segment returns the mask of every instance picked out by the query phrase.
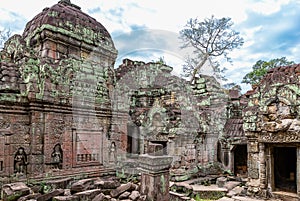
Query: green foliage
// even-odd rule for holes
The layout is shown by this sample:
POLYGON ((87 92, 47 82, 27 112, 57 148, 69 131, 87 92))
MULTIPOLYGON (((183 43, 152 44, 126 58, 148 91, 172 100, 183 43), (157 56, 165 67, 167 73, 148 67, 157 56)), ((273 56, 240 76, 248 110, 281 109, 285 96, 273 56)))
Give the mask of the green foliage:
POLYGON ((183 66, 183 70, 186 76, 191 76, 191 83, 195 78, 196 74, 200 73, 200 69, 208 62, 210 62, 210 66, 212 66, 214 71, 218 73, 222 73, 223 69, 221 69, 216 61, 213 61, 213 58, 223 56, 230 61, 228 54, 231 51, 243 45, 244 42, 242 37, 239 36, 239 32, 237 32, 232 29, 233 23, 229 17, 225 18, 225 17, 218 19, 213 16, 211 18, 207 18, 202 21, 197 20, 199 19, 190 19, 187 23, 184 29, 180 31, 180 36, 184 43, 183 48, 192 47, 195 49, 195 55, 189 55, 185 66, 183 66))
POLYGON ((252 67, 252 71, 246 74, 243 79, 242 82, 242 83, 251 84, 258 84, 266 73, 269 71, 267 70, 277 67, 282 66, 286 66, 291 65, 296 63, 293 61, 288 61, 285 56, 280 58, 272 59, 268 61, 260 60, 255 63, 252 67))
POLYGON ((165 61, 164 57, 159 57, 159 60, 155 62, 162 65, 166 65, 166 61, 165 61))

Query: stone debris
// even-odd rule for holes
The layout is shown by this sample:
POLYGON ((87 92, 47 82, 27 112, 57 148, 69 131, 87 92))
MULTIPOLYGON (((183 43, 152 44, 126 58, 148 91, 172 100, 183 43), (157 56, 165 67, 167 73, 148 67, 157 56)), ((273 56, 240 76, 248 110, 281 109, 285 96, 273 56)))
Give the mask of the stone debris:
POLYGON ((93 186, 94 182, 94 180, 92 179, 85 179, 81 180, 73 184, 72 184, 71 188, 71 192, 72 194, 77 192, 81 192, 89 189, 93 186))
POLYGON ((2 191, 1 193, 3 201, 15 201, 19 199, 21 197, 26 196, 30 194, 30 188, 26 186, 26 184, 21 182, 17 182, 17 183, 6 184, 2 186, 2 191))
POLYGON ((62 189, 54 189, 54 190, 48 193, 41 195, 39 197, 38 196, 36 200, 39 201, 45 201, 52 200, 53 197, 57 196, 62 195, 64 194, 64 190, 62 189))
MULTIPOLYGON (((55 186, 51 186, 54 188, 50 192, 46 193, 35 193, 24 183, 20 182, 16 183, 6 184, 2 187, 2 191, 1 193, 3 196, 1 201, 26 201, 30 200, 35 201, 94 201, 116 201, 120 200, 125 201, 146 201, 147 195, 141 195, 139 191, 139 185, 129 182, 121 185, 119 180, 104 180, 97 178, 93 179, 84 179, 77 181, 72 184, 67 184, 73 189, 55 189, 55 186), (106 189, 99 188, 99 186, 106 187, 106 189), (109 185, 102 185, 107 184, 109 185)), ((46 183, 56 183, 56 181, 54 180, 46 183)), ((72 179, 68 179, 64 180, 72 182, 72 179)))

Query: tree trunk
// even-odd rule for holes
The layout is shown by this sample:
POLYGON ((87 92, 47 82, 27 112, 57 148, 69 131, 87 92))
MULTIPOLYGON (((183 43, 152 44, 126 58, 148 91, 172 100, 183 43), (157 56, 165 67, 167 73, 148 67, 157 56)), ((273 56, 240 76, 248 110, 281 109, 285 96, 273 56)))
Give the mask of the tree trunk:
POLYGON ((206 62, 208 60, 209 56, 209 54, 207 53, 205 53, 203 58, 201 62, 200 61, 199 65, 197 65, 193 71, 192 76, 190 81, 191 85, 195 79, 196 75, 202 67, 206 62))

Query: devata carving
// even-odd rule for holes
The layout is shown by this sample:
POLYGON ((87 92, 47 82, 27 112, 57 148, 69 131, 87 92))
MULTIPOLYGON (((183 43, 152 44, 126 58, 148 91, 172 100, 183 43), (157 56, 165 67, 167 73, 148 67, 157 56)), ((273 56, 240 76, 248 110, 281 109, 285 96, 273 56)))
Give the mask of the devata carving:
POLYGON ((28 166, 27 156, 23 147, 20 147, 17 151, 14 157, 14 172, 17 174, 26 174, 27 172, 27 164, 28 166))
POLYGON ((53 167, 56 169, 62 169, 63 157, 63 152, 60 144, 56 144, 54 148, 53 149, 52 155, 51 153, 53 167))

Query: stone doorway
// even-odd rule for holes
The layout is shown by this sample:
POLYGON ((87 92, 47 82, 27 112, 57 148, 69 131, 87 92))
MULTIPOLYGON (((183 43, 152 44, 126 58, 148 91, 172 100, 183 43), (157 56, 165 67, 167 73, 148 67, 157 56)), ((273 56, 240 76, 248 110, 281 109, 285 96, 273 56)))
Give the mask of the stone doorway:
POLYGON ((296 147, 274 147, 273 155, 274 159, 274 179, 275 189, 278 191, 283 191, 296 193, 297 191, 296 175, 297 167, 297 151, 296 147))
POLYGON ((238 176, 247 176, 247 145, 245 144, 246 145, 242 144, 244 145, 236 145, 234 152, 234 174, 238 176))
POLYGON ((140 146, 139 142, 140 138, 140 128, 133 124, 128 124, 127 127, 127 150, 128 156, 132 156, 136 155, 140 153, 139 146, 140 146))

